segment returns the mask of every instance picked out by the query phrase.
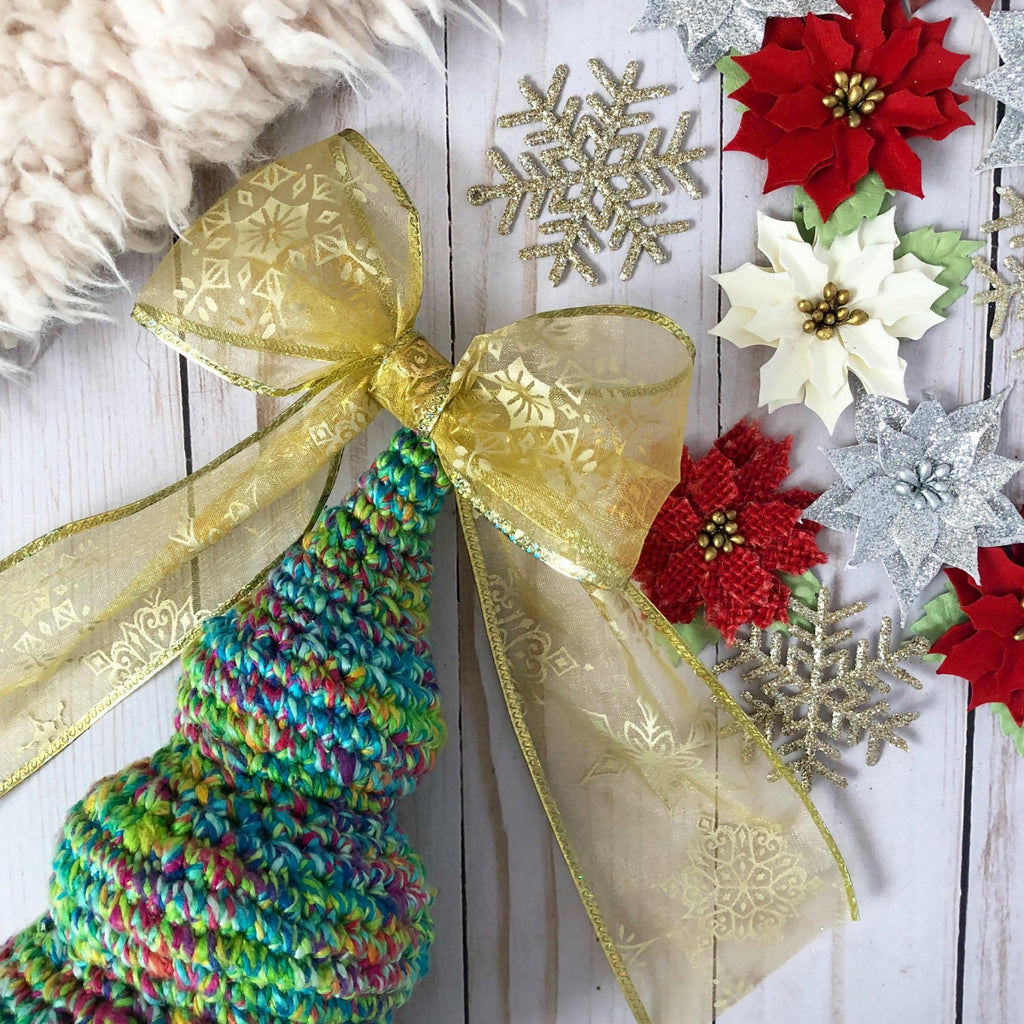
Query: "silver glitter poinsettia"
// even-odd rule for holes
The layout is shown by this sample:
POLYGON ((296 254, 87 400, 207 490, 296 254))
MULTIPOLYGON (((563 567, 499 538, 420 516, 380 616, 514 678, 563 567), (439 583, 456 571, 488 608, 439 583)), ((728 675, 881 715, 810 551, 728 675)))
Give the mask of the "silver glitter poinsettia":
POLYGON ((761 49, 767 17, 801 17, 810 14, 846 16, 846 11, 834 0, 648 0, 643 14, 633 31, 663 28, 674 29, 687 56, 693 79, 698 80, 721 58, 734 49, 743 54, 749 54, 761 49))
POLYGON ((857 532, 850 566, 880 558, 897 593, 904 622, 910 606, 943 565, 956 566, 977 579, 977 548, 1024 542, 1024 519, 1001 489, 1023 464, 995 454, 1001 423, 1001 412, 1008 390, 989 399, 958 408, 947 414, 939 402, 928 394, 913 412, 899 402, 880 396, 861 396, 856 409, 857 445, 826 452, 841 478, 807 508, 804 517, 837 530, 857 532))
POLYGON ((989 26, 1004 64, 984 77, 967 83, 977 90, 988 94, 1005 105, 1005 111, 992 140, 977 171, 1024 164, 1024 11, 994 11, 988 19, 989 26))

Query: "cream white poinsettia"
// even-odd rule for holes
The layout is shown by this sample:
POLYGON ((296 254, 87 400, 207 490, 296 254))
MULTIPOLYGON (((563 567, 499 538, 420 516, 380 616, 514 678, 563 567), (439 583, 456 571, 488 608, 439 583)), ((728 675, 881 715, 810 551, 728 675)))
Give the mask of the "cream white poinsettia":
POLYGON ((894 225, 894 210, 862 223, 857 232, 836 238, 830 248, 803 241, 794 223, 758 214, 758 248, 772 264, 767 267, 748 263, 733 271, 714 276, 733 305, 712 332, 741 347, 767 344, 777 351, 761 368, 759 403, 770 409, 803 402, 822 419, 831 433, 841 413, 854 401, 848 378, 853 373, 868 392, 906 401, 904 381, 906 363, 898 354, 899 339, 916 339, 944 318, 930 308, 946 289, 934 281, 942 269, 909 255, 893 260, 899 241, 894 225))

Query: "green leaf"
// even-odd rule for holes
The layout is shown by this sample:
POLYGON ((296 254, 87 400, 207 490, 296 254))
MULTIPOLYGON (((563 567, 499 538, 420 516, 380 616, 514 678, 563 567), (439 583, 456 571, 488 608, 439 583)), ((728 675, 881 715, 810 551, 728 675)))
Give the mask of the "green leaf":
MULTIPOLYGON (((817 607, 817 595, 821 588, 821 584, 817 577, 811 569, 798 576, 780 571, 780 579, 789 589, 792 596, 805 606, 812 609, 817 607)), ((810 632, 813 632, 813 626, 806 618, 789 610, 789 620, 774 623, 769 627, 769 631, 777 631, 789 635, 788 624, 793 623, 810 632)))
POLYGON ((1018 726, 1006 704, 993 703, 988 705, 998 721, 1001 730, 1004 735, 1011 737, 1020 755, 1024 757, 1024 727, 1018 726))
MULTIPOLYGON (((942 593, 924 605, 922 616, 910 626, 911 632, 926 639, 933 644, 952 627, 966 620, 952 585, 948 583, 942 593)), ((943 654, 924 654, 921 660, 929 662, 940 662, 944 660, 943 654)))
MULTIPOLYGON (((733 58, 739 54, 738 50, 733 49, 728 55, 722 57, 715 65, 722 75, 723 79, 723 89, 726 95, 731 95, 749 81, 749 76, 738 64, 733 58)), ((747 109, 743 104, 737 102, 738 107, 742 112, 747 109)))
POLYGON ((699 654, 706 646, 718 643, 722 639, 720 631, 706 623, 703 607, 700 607, 691 623, 677 624, 673 627, 675 631, 694 653, 699 654))
POLYGON ((939 232, 927 225, 902 236, 893 257, 897 259, 908 254, 914 255, 926 263, 943 268, 935 280, 946 288, 946 292, 936 300, 932 307, 936 313, 944 315, 949 306, 968 290, 962 283, 972 268, 971 255, 983 245, 981 241, 964 239, 959 231, 951 230, 939 232))
POLYGON ((813 242, 815 238, 826 247, 830 246, 837 236, 850 234, 858 229, 862 220, 874 218, 883 211, 892 192, 886 188, 878 174, 871 171, 856 184, 854 193, 838 206, 827 221, 823 220, 817 207, 805 190, 799 186, 795 189, 794 204, 794 219, 802 236, 807 242, 813 242))

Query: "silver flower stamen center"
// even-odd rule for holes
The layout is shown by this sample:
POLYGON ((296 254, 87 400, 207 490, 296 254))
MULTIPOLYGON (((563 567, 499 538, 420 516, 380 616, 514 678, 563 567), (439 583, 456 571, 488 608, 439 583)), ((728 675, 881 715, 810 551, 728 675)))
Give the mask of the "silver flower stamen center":
POLYGON ((911 500, 913 507, 918 510, 937 510, 954 498, 950 488, 951 464, 925 459, 920 461, 916 466, 904 468, 897 472, 897 481, 894 487, 896 493, 911 500))
POLYGON ((720 509, 713 512, 697 536, 697 544, 703 550, 705 561, 711 562, 721 553, 729 554, 738 546, 742 546, 746 540, 738 531, 736 509, 720 509))

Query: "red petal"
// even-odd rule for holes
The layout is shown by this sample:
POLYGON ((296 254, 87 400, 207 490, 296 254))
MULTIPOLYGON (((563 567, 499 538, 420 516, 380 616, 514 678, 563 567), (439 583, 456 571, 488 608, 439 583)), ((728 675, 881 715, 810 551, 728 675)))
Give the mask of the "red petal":
POLYGON ((726 455, 738 468, 746 464, 762 445, 769 441, 762 432, 758 422, 742 419, 712 443, 712 447, 726 455))
MULTIPOLYGON (((809 55, 803 48, 787 49, 774 44, 766 44, 761 50, 746 56, 736 56, 735 61, 750 77, 750 83, 759 91, 774 97, 792 90, 811 77, 809 55)), ((737 91, 736 98, 740 99, 737 91)))
MULTIPOLYGON (((975 630, 971 634, 952 645, 937 671, 945 675, 954 675, 972 682, 980 679, 984 674, 996 671, 1002 663, 1004 643, 996 642, 992 633, 980 633, 975 630)), ((942 640, 959 627, 953 627, 942 640)), ((935 653, 945 653, 936 649, 935 653)), ((933 650, 939 646, 934 644, 933 650)))
POLYGON ((676 553, 664 565, 649 590, 652 600, 670 622, 686 622, 692 619, 702 600, 700 591, 702 582, 707 574, 707 566, 699 549, 694 545, 676 553))
POLYGON ((802 18, 770 17, 767 22, 764 38, 764 44, 774 44, 790 50, 801 50, 805 24, 802 18))
POLYGON ((956 593, 959 602, 962 608, 981 597, 982 591, 968 574, 962 570, 950 567, 945 570, 946 574, 956 593))
POLYGON ((1024 611, 1018 598, 1009 594, 998 596, 986 594, 966 606, 964 610, 977 630, 991 632, 1006 640, 1012 639, 1015 632, 1024 627, 1024 611))
POLYGON ((899 90, 885 98, 871 117, 871 127, 877 135, 893 130, 907 128, 921 134, 926 134, 945 120, 934 96, 919 96, 906 90, 899 90))
POLYGON ((769 501, 762 503, 751 503, 744 506, 737 520, 740 532, 748 544, 770 563, 774 564, 776 554, 781 555, 784 548, 789 542, 801 511, 781 501, 769 501))
POLYGON ((886 91, 886 102, 889 97, 889 89, 919 53, 921 48, 922 21, 915 21, 911 27, 898 30, 874 47, 863 51, 858 58, 858 70, 879 80, 879 87, 886 91))
POLYGON ((924 136, 937 141, 945 138, 954 131, 962 127, 973 125, 974 121, 959 105, 966 101, 967 97, 946 90, 933 94, 936 100, 943 119, 938 125, 927 131, 905 130, 903 134, 907 137, 924 136))
POLYGON ((777 576, 773 575, 771 589, 758 606, 751 621, 755 626, 764 629, 776 622, 788 622, 788 603, 790 595, 790 590, 777 576))
POLYGON ((1024 726, 1024 689, 1015 690, 1006 704, 1007 707, 1018 726, 1024 726))
MULTIPOLYGON (((824 18, 813 15, 807 18, 807 26, 803 39, 803 44, 810 58, 811 63, 819 74, 814 83, 822 87, 829 87, 833 72, 853 68, 855 48, 844 36, 843 28, 839 25, 842 19, 824 18)), ((804 75, 797 81, 806 81, 808 76, 804 75)), ((789 82, 794 81, 794 76, 789 76, 789 82)))
POLYGON ((978 558, 980 586, 983 592, 993 594, 1010 594, 1017 597, 1024 596, 1024 565, 1014 559, 1009 551, 1003 548, 979 548, 978 558))
POLYGON ((904 25, 906 20, 901 9, 898 14, 890 9, 900 7, 899 0, 849 0, 841 0, 841 6, 852 15, 850 19, 836 19, 842 23, 842 30, 845 37, 862 48, 878 46, 885 39, 885 32, 904 25), (888 22, 883 27, 883 18, 888 22))
POLYGON ((959 69, 967 59, 967 55, 951 52, 936 42, 929 42, 922 45, 914 60, 910 61, 890 84, 892 89, 906 89, 919 94, 926 94, 948 89, 952 84, 959 69))
POLYGON ((724 147, 726 151, 738 151, 747 152, 761 159, 766 159, 769 153, 784 135, 781 129, 774 125, 768 123, 750 111, 745 111, 742 116, 739 129, 733 139, 724 147))
POLYGON ((760 89, 754 81, 749 80, 729 95, 738 102, 749 108, 750 112, 761 118, 765 118, 777 99, 775 94, 760 89))
POLYGON ((742 495, 749 500, 762 500, 774 495, 781 483, 788 477, 790 470, 788 455, 793 441, 791 436, 778 443, 768 438, 759 449, 736 473, 737 484, 742 495))
POLYGON ((832 119, 819 130, 801 129, 784 133, 768 155, 768 169, 764 189, 765 193, 791 185, 804 185, 816 172, 837 165, 836 137, 844 126, 832 119))
POLYGON ((814 129, 821 128, 833 119, 830 111, 822 104, 822 91, 815 86, 781 94, 766 115, 768 120, 786 130, 801 128, 814 129))
POLYGON ((890 130, 875 136, 876 142, 871 161, 873 169, 879 174, 887 188, 907 192, 923 198, 921 178, 921 160, 910 148, 898 132, 890 130))
POLYGON ((757 608, 771 591, 773 584, 773 577, 763 569, 754 553, 741 548, 727 554, 721 554, 711 565, 712 569, 704 582, 705 614, 707 622, 720 630, 728 643, 732 643, 737 629, 751 620, 757 608))
POLYGON ((709 512, 733 507, 739 495, 735 479, 735 468, 732 462, 720 452, 713 448, 695 465, 694 495, 701 507, 709 512))
POLYGON ((838 121, 835 138, 837 145, 835 158, 832 164, 824 166, 805 182, 803 186, 819 210, 822 217, 827 220, 839 204, 853 194, 856 184, 869 171, 869 161, 875 142, 869 132, 856 129, 847 129, 845 121, 838 121))
POLYGON ((817 545, 816 536, 820 528, 817 524, 800 524, 794 532, 787 546, 776 553, 775 558, 770 567, 774 570, 800 576, 815 565, 824 564, 827 560, 827 556, 817 545))
MULTIPOLYGON (((970 622, 963 622, 953 626, 934 642, 929 653, 942 655, 946 657, 955 649, 968 638, 974 635, 976 631, 970 622)), ((948 671, 944 662, 936 670, 938 674, 945 674, 956 675, 957 673, 948 671)))

